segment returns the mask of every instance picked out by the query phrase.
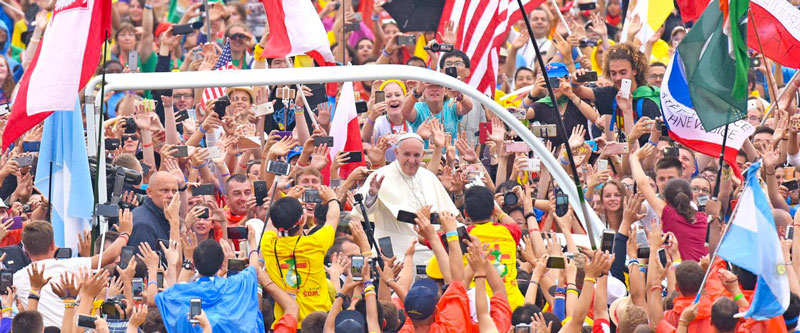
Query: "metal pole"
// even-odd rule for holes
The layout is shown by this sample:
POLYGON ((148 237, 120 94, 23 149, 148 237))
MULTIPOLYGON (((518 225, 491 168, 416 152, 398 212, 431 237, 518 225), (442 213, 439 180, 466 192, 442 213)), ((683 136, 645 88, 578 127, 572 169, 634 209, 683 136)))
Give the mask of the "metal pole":
MULTIPOLYGON (((572 180, 555 157, 549 153, 542 140, 533 135, 519 120, 489 97, 465 83, 442 73, 412 66, 396 65, 364 65, 352 67, 334 66, 307 68, 260 69, 244 71, 171 72, 149 73, 108 74, 106 90, 111 91, 186 88, 223 87, 270 85, 303 84, 352 81, 361 81, 395 79, 424 81, 460 91, 490 110, 514 131, 518 133, 525 143, 540 157, 543 164, 551 173, 555 181, 561 184, 569 184, 572 180)), ((581 223, 593 223, 593 237, 599 237, 603 225, 596 213, 592 211, 575 210, 581 223)), ((573 202, 579 200, 578 193, 574 187, 568 186, 563 189, 573 202)), ((100 82, 99 76, 92 79, 89 86, 100 82)), ((88 95, 100 95, 89 89, 84 92, 88 95)))
POLYGON ((729 127, 729 123, 725 125, 724 134, 723 138, 721 151, 719 159, 719 167, 717 172, 716 179, 712 196, 712 200, 716 200, 719 194, 720 188, 721 173, 723 168, 724 158, 725 153, 729 127))
MULTIPOLYGON (((565 27, 569 35, 573 35, 573 34, 566 21, 559 9, 559 7, 556 1, 557 0, 552 0, 552 2, 555 7, 558 16, 559 16, 560 20, 565 27)), ((526 23, 528 21, 526 12, 525 14, 524 12, 524 8, 522 4, 520 2, 520 9, 523 13, 525 16, 526 23)), ((579 56, 583 56, 583 54, 579 47, 577 49, 579 56)), ((532 32, 533 31, 529 29, 530 36, 533 37, 532 32)), ((535 39, 532 39, 533 44, 536 44, 535 39)), ((561 55, 564 56, 571 56, 571 54, 569 55, 561 55)), ((537 49, 537 53, 539 52, 537 49)))
MULTIPOLYGON (((584 194, 572 152, 569 146, 567 132, 560 114, 559 106, 552 87, 549 81, 549 77, 545 70, 545 65, 538 44, 534 42, 533 44, 536 53, 536 57, 548 91, 549 96, 556 110, 556 124, 560 131, 562 139, 565 145, 567 155, 572 173, 574 183, 578 194, 580 206, 584 216, 588 216, 587 206, 585 202, 584 194)), ((521 0, 517 0, 523 18, 530 36, 534 37, 532 28, 527 14, 524 9, 525 8, 521 0)), ((587 232, 592 248, 596 248, 595 239, 591 224, 586 222, 587 232)), ((572 55, 563 55, 567 57, 572 55)))
POLYGON ((777 99, 773 99, 770 104, 762 118, 761 124, 759 125, 763 126, 773 110, 777 104, 778 100, 782 99, 788 90, 800 76, 800 71, 796 71, 790 80, 785 86, 783 90, 781 90, 777 99))
POLYGON ((205 17, 205 33, 207 37, 207 42, 211 42, 212 41, 211 32, 210 30, 211 24, 209 12, 209 4, 208 0, 203 0, 203 5, 205 9, 204 15, 205 17))

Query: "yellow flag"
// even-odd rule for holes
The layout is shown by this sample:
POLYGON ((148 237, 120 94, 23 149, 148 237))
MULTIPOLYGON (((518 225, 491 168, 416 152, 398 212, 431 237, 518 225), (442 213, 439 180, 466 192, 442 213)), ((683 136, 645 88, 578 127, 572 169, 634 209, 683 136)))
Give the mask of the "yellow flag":
POLYGON ((425 39, 424 34, 420 34, 417 39, 417 42, 414 53, 414 56, 421 58, 427 63, 429 59, 428 55, 424 48, 427 44, 427 42, 425 39))

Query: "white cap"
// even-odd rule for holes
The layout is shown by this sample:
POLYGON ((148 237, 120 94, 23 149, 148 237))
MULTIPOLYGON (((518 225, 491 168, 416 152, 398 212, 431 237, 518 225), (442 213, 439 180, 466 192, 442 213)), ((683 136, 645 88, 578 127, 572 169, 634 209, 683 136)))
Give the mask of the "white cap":
POLYGON ((4 202, 1 197, 0 200, 0 208, 8 208, 8 207, 4 202))
POLYGON ((406 133, 400 136, 397 141, 398 144, 404 140, 409 139, 416 139, 424 143, 424 140, 418 134, 410 132, 411 133, 406 133))

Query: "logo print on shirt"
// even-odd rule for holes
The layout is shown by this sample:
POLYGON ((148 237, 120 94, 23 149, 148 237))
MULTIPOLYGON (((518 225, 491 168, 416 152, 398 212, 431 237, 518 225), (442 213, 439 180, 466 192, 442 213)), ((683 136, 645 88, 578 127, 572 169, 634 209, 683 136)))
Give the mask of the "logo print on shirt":
POLYGON ((506 276, 509 272, 508 267, 500 261, 503 259, 510 259, 510 255, 504 254, 500 251, 499 244, 494 244, 494 248, 489 252, 489 260, 491 260, 493 265, 504 282, 506 281, 506 276))
POLYGON ((284 277, 284 281, 286 285, 292 288, 296 289, 300 287, 301 283, 301 277, 297 270, 299 268, 306 268, 306 263, 296 264, 294 258, 288 258, 280 265, 281 269, 288 269, 284 277))

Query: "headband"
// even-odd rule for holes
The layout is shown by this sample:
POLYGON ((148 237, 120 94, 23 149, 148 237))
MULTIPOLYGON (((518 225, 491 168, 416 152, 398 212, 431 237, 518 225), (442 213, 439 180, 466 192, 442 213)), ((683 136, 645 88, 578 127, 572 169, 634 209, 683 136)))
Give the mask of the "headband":
POLYGON ((403 92, 404 96, 405 95, 407 94, 407 90, 405 85, 402 81, 394 79, 384 81, 379 87, 379 90, 384 90, 385 86, 386 86, 390 83, 394 83, 398 84, 403 92))

